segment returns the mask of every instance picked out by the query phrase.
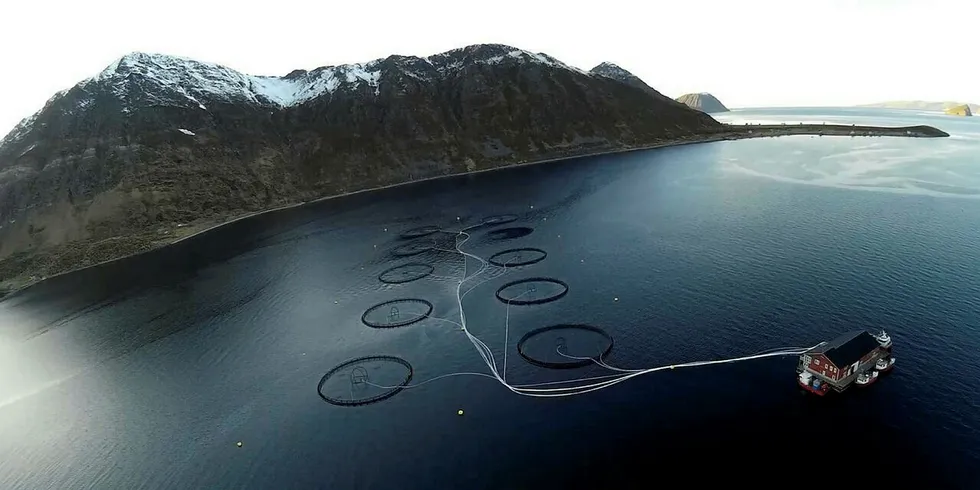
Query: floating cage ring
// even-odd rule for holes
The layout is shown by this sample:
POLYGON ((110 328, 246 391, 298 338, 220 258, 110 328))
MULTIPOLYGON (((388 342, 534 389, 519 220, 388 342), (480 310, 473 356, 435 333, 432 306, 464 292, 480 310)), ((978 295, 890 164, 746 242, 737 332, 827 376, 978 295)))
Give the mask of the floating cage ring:
POLYGON ((433 310, 433 304, 427 300, 416 298, 401 298, 377 304, 367 309, 362 315, 362 323, 373 328, 392 328, 406 326, 421 321, 430 316, 433 310), (419 314, 404 316, 401 310, 406 305, 415 305, 422 306, 426 312, 419 314), (382 322, 369 318, 379 313, 383 314, 386 321, 382 322))
POLYGON ((544 277, 532 277, 509 282, 501 286, 495 293, 498 300, 511 305, 533 305, 546 303, 558 300, 566 295, 568 291, 568 285, 563 281, 557 279, 544 277), (557 292, 543 297, 535 297, 539 283, 551 284, 561 289, 557 292), (520 295, 510 298, 506 297, 501 293, 506 289, 521 285, 525 285, 524 290, 520 295), (524 295, 529 295, 529 299, 520 299, 524 295))
POLYGON ((511 214, 502 214, 500 215, 493 215, 485 217, 480 221, 482 225, 490 226, 494 226, 513 222, 519 219, 517 215, 511 214))
POLYGON ((504 250, 493 255, 487 261, 494 265, 502 267, 515 267, 533 264, 544 260, 547 256, 547 252, 537 248, 528 247, 526 248, 517 248, 504 250))
MULTIPOLYGON (((554 369, 569 369, 585 367, 607 356, 613 349, 614 341, 611 335, 601 328, 585 324, 557 324, 532 330, 523 335, 517 343, 517 349, 520 356, 528 362, 536 366, 554 369), (570 359, 560 362, 547 361, 534 358, 525 351, 526 342, 537 336, 555 330, 576 330, 592 332, 598 334, 608 342, 608 346, 595 356, 591 356, 586 359, 570 359)), ((555 341, 556 351, 567 350, 567 340, 565 336, 560 336, 555 341)))
POLYGON ((351 359, 332 368, 321 378, 317 386, 318 395, 327 403, 338 406, 360 406, 378 402, 388 399, 400 392, 410 383, 414 373, 412 365, 407 361, 399 357, 383 355, 374 355, 351 359), (349 375, 352 391, 355 386, 359 387, 369 384, 367 370, 360 366, 361 363, 378 361, 394 363, 403 366, 406 370, 405 378, 385 391, 376 395, 362 398, 343 399, 324 394, 323 389, 324 384, 332 377, 342 373, 346 368, 354 366, 349 375))
POLYGON ((386 270, 381 273, 378 278, 382 283, 391 284, 399 284, 411 282, 424 278, 434 272, 434 267, 429 264, 417 262, 412 262, 393 267, 386 270))
POLYGON ((427 225, 409 229, 404 231, 399 234, 399 237, 403 239, 410 239, 424 237, 441 231, 440 226, 431 225, 427 225))
POLYGON ((406 257, 421 254, 433 250, 436 244, 434 239, 422 241, 412 242, 399 246, 392 250, 392 255, 399 257, 406 257))
POLYGON ((512 227, 496 229, 486 233, 486 237, 491 240, 508 240, 523 237, 533 233, 534 229, 530 227, 520 226, 522 227, 512 227))

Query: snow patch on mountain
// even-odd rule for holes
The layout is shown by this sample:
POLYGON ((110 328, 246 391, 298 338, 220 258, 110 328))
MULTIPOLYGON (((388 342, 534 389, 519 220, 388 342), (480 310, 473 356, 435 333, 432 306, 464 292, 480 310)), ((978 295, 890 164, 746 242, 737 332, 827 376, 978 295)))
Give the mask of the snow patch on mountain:
POLYGON ((37 147, 37 143, 33 143, 26 149, 21 152, 20 155, 22 157, 32 150, 37 147))
POLYGON ((45 104, 41 109, 32 115, 23 119, 5 136, 0 141, 0 150, 9 144, 13 144, 17 142, 27 135, 32 129, 37 118, 41 112, 66 94, 69 90, 65 89, 55 93, 45 104))
POLYGON ((597 75, 620 80, 635 78, 635 75, 613 63, 609 62, 603 62, 590 70, 590 73, 597 75))
POLYGON ((25 118, 16 126, 2 139, 0 139, 0 148, 18 141, 29 132, 40 111, 33 115, 25 118))
POLYGON ((582 74, 590 75, 588 72, 573 66, 564 63, 544 53, 534 53, 518 49, 516 49, 508 54, 509 56, 520 59, 524 59, 557 68, 575 71, 582 74))
POLYGON ((429 63, 441 73, 457 71, 468 63, 491 65, 499 64, 505 61, 515 60, 520 63, 537 63, 556 68, 574 71, 586 75, 592 75, 587 72, 576 67, 571 66, 543 53, 536 53, 505 45, 492 45, 476 45, 460 48, 424 58, 429 63), (477 56, 478 52, 484 56, 477 56))

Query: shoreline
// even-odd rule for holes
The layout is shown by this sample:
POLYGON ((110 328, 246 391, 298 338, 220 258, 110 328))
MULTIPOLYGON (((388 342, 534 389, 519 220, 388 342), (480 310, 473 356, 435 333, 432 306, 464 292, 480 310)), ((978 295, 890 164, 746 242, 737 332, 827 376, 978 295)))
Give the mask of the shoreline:
POLYGON ((262 215, 345 197, 430 181, 479 174, 501 170, 564 161, 573 159, 611 155, 685 145, 783 136, 805 136, 900 137, 923 138, 948 137, 947 133, 930 126, 893 127, 801 124, 769 125, 726 125, 717 132, 707 132, 646 145, 619 148, 549 157, 535 160, 497 166, 492 168, 441 175, 342 193, 249 213, 220 222, 171 241, 166 241, 149 249, 117 257, 93 264, 57 273, 6 291, 0 290, 0 302, 41 283, 58 277, 159 250, 242 220, 262 215))

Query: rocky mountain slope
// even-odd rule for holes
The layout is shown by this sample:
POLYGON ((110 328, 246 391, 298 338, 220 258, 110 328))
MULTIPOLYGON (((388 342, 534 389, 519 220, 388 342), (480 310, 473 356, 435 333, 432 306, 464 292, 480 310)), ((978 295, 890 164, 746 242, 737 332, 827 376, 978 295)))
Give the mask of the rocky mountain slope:
POLYGON ((697 110, 707 113, 729 112, 729 109, 722 104, 716 97, 708 93, 693 93, 683 95, 677 99, 677 101, 697 110))
POLYGON ((617 80, 638 88, 649 91, 653 89, 639 78, 628 71, 611 62, 604 62, 592 68, 589 72, 591 74, 617 80))
POLYGON ((949 108, 961 105, 968 105, 973 113, 980 111, 980 104, 971 103, 967 104, 961 102, 945 101, 935 102, 937 101, 888 101, 878 103, 861 105, 857 107, 875 107, 882 108, 905 109, 942 112, 949 108))
POLYGON ((605 68, 585 72, 550 57, 500 45, 475 45, 428 57, 392 56, 366 63, 294 71, 283 77, 249 76, 222 66, 169 56, 134 53, 119 59, 97 75, 51 98, 39 112, 23 121, 0 142, 0 281, 25 281, 144 250, 175 240, 176 236, 237 216, 292 203, 389 184, 513 164, 524 161, 645 145, 718 129, 719 123, 660 94, 620 68, 615 74, 605 68))

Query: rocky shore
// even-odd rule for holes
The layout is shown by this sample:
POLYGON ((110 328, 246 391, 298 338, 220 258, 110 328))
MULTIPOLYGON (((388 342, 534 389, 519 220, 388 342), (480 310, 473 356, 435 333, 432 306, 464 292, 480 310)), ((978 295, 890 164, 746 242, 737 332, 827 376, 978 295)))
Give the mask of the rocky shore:
POLYGON ((574 158, 603 155, 690 144, 757 138, 802 135, 830 136, 891 137, 914 137, 923 138, 948 137, 947 133, 929 126, 890 127, 843 125, 804 124, 800 125, 725 125, 698 133, 656 141, 650 144, 633 146, 625 145, 613 148, 579 147, 553 152, 535 159, 498 162, 497 166, 474 171, 452 172, 428 178, 369 188, 337 195, 325 196, 312 201, 290 203, 262 211, 234 214, 186 223, 169 223, 144 232, 93 241, 79 240, 41 250, 16 254, 0 260, 0 291, 2 296, 50 277, 116 260, 162 247, 241 219, 319 201, 422 181, 485 172, 508 167, 556 162, 574 158))

